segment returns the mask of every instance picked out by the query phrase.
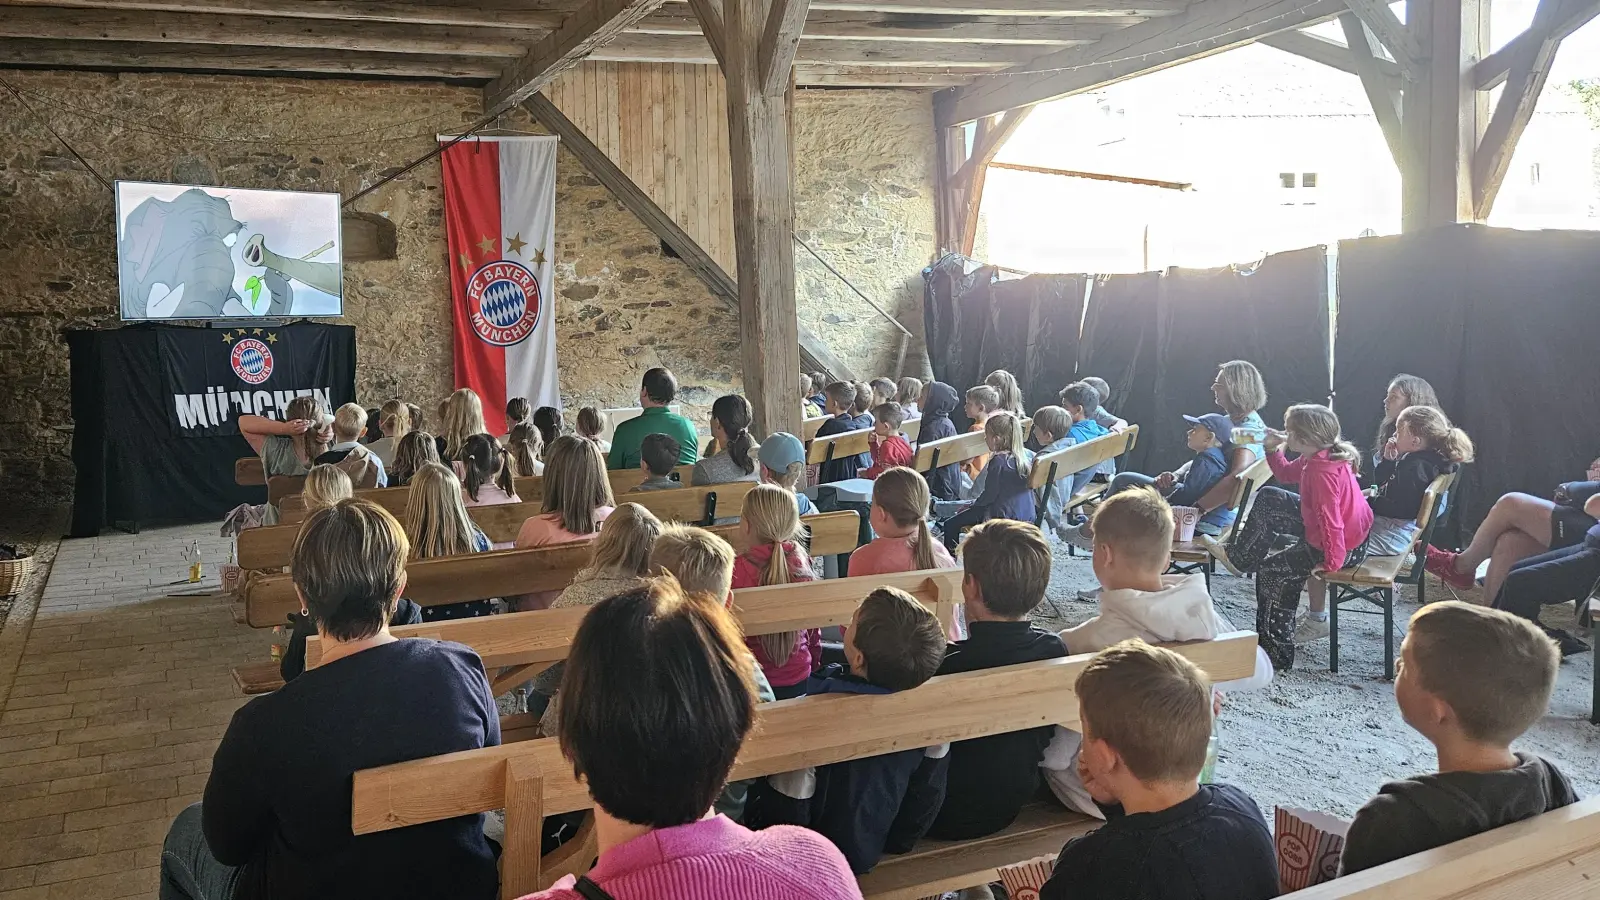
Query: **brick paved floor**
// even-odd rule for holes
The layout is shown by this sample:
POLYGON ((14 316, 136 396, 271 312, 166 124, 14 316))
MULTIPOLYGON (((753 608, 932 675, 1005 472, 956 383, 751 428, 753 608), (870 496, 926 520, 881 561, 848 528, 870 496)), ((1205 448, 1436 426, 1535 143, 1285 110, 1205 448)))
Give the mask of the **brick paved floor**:
POLYGON ((219 538, 214 524, 63 541, 32 623, 9 621, 0 643, 23 641, 17 667, 0 667, 0 900, 82 900, 155 895, 161 843, 173 815, 201 796, 216 744, 235 709, 244 702, 229 676, 232 665, 265 659, 271 634, 234 623, 228 603, 216 596, 168 596, 196 588, 171 583, 188 575, 181 548, 198 540, 206 563, 206 581, 214 591, 218 564, 226 560, 230 540, 219 538))

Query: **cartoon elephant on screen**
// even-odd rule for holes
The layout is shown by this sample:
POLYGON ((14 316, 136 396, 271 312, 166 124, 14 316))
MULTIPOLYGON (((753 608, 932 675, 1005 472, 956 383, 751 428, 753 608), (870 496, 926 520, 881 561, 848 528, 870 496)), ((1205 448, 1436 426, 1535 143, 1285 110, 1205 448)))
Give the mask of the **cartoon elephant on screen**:
POLYGON ((149 306, 179 292, 177 304, 167 318, 202 318, 222 315, 225 303, 241 299, 233 287, 234 270, 231 249, 244 225, 233 217, 228 201, 192 187, 169 202, 147 197, 128 215, 119 247, 121 304, 124 318, 147 318, 149 306))

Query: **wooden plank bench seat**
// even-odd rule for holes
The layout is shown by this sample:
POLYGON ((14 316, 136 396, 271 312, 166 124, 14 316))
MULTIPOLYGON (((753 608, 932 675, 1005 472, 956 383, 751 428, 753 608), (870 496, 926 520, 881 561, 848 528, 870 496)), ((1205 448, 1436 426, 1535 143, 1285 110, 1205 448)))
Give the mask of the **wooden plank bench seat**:
MULTIPOLYGON (((1233 523, 1218 534, 1218 540, 1231 544, 1232 537, 1240 531, 1256 492, 1272 478, 1271 467, 1264 458, 1246 468, 1237 481, 1229 497, 1228 506, 1234 513, 1233 523)), ((1170 570, 1183 574, 1202 572, 1209 590, 1211 578, 1215 573, 1215 559, 1208 548, 1197 540, 1175 542, 1171 554, 1170 570)))
POLYGON ((968 432, 919 444, 912 465, 915 470, 925 474, 947 465, 960 463, 983 455, 988 452, 985 436, 982 432, 968 432))
MULTIPOLYGON (((1133 424, 1123 431, 1111 433, 1049 453, 1036 456, 1030 473, 1030 489, 1042 492, 1035 521, 1036 526, 1043 523, 1049 501, 1062 479, 1123 455, 1135 446, 1139 429, 1133 424)), ((1091 482, 1066 501, 1064 510, 1071 510, 1103 494, 1108 484, 1091 482)))
POLYGON ((1000 880, 999 869, 1025 860, 1056 854, 1067 841, 1087 833, 1102 825, 1101 821, 1063 808, 1052 803, 1042 802, 1027 805, 1014 823, 1002 831, 975 842, 922 839, 905 855, 885 855, 873 871, 857 878, 863 895, 874 900, 916 900, 1000 880))
POLYGON ((820 465, 836 459, 870 452, 869 439, 873 431, 869 428, 817 437, 811 440, 807 448, 806 461, 808 465, 820 465))
MULTIPOLYGON (((565 588, 579 569, 588 564, 592 551, 587 541, 532 549, 495 551, 414 561, 407 565, 408 584, 405 596, 423 607, 565 588)), ((281 625, 300 605, 289 574, 273 574, 252 579, 243 590, 247 624, 259 628, 281 625)), ((816 556, 851 552, 857 546, 859 515, 852 510, 802 517, 811 532, 810 547, 816 556)), ((710 530, 730 539, 736 535, 739 525, 714 526, 710 530)))
MULTIPOLYGON (((744 779, 950 741, 957 741, 1056 723, 1078 727, 1075 681, 1092 656, 1088 654, 938 677, 913 690, 885 695, 827 695, 763 704, 730 778, 744 779)), ((354 773, 352 795, 352 830, 359 835, 504 808, 507 834, 502 855, 501 897, 513 898, 547 886, 565 873, 585 871, 594 854, 565 846, 547 859, 540 856, 541 823, 544 816, 589 809, 593 802, 553 739, 535 739, 395 764, 354 773)), ((1037 849, 1016 833, 1005 832, 988 838, 924 850, 933 880, 919 883, 915 861, 898 872, 888 859, 881 866, 884 881, 893 880, 894 897, 918 897, 986 882, 998 866, 1028 858, 1011 853, 1037 849), (986 840, 1007 851, 987 852, 986 840)), ((1234 632, 1210 641, 1173 646, 1218 681, 1246 677, 1254 670, 1256 638, 1252 633, 1234 632)))

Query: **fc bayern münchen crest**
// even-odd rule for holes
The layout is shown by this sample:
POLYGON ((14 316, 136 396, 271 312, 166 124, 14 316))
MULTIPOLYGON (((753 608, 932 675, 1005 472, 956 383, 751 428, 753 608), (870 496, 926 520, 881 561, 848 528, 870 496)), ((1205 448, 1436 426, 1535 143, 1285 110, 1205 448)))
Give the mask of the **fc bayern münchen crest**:
POLYGON ((230 355, 230 362, 233 370, 244 382, 254 385, 260 384, 271 377, 274 367, 273 354, 266 344, 253 338, 240 339, 233 344, 230 355))
POLYGON ((542 313, 542 299, 538 280, 529 269, 514 261, 495 261, 482 266, 473 275, 466 288, 469 315, 474 331, 484 341, 495 346, 510 346, 523 341, 536 329, 542 313))

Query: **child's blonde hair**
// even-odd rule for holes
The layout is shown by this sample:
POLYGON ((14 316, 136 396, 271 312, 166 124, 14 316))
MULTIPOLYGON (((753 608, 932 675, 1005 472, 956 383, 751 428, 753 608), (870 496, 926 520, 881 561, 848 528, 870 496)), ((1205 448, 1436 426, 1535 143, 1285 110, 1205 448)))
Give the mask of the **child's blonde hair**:
POLYGON ((1175 524, 1171 507, 1156 491, 1147 486, 1121 492, 1107 499, 1094 513, 1092 523, 1094 540, 1114 548, 1119 555, 1126 555, 1157 574, 1165 571, 1169 562, 1175 524))
POLYGON ((998 401, 997 408, 1008 411, 1021 418, 1023 414, 1023 399, 1017 379, 1012 373, 1003 369, 997 369, 989 374, 985 380, 985 384, 995 389, 998 401))
POLYGON ((400 399, 391 399, 383 404, 380 410, 380 428, 386 431, 398 441, 402 437, 410 432, 412 428, 411 414, 409 405, 400 399))
POLYGON ((411 478, 406 511, 406 530, 413 558, 422 559, 475 552, 477 528, 471 520, 463 501, 460 481, 449 467, 433 461, 424 465, 411 478))
POLYGON ((923 387, 923 382, 919 379, 907 376, 900 379, 894 400, 903 407, 919 402, 923 387))
POLYGON ((897 387, 894 381, 886 377, 881 376, 870 380, 868 384, 872 393, 870 408, 875 408, 896 399, 897 387))
POLYGON ((1212 685, 1206 675, 1190 661, 1166 648, 1154 647, 1136 638, 1120 642, 1096 654, 1085 667, 1076 686, 1086 737, 1106 742, 1121 758, 1130 773, 1142 783, 1194 781, 1203 769, 1212 730, 1212 685))
POLYGON ((466 492, 475 503, 478 499, 479 491, 484 484, 494 482, 507 496, 515 494, 514 475, 507 450, 499 445, 494 438, 486 434, 476 434, 469 437, 460 453, 460 461, 464 469, 466 492))
POLYGON ((1340 423, 1335 413, 1329 407, 1313 404, 1295 404, 1286 410, 1284 418, 1284 429, 1301 444, 1329 452, 1329 458, 1348 463, 1354 470, 1359 471, 1360 455, 1356 447, 1342 438, 1340 423))
POLYGON ((409 420, 408 427, 412 430, 422 430, 425 423, 425 419, 421 407, 416 404, 408 402, 404 404, 409 414, 409 420))
POLYGON ((364 431, 368 417, 367 411, 358 404, 352 402, 341 405, 335 413, 333 427, 335 442, 342 443, 358 440, 364 431))
POLYGON ((507 438, 506 448, 518 477, 529 477, 538 474, 537 464, 543 449, 542 437, 538 429, 529 422, 522 422, 512 428, 507 438))
POLYGON ((302 493, 307 513, 319 509, 332 506, 343 500, 353 497, 352 484, 346 472, 336 466, 325 464, 312 466, 305 478, 302 493))
POLYGON ((1061 406, 1043 406, 1034 412, 1033 423, 1034 428, 1047 434, 1051 437, 1052 441, 1059 440, 1069 434, 1072 422, 1071 414, 1061 406))
POLYGON ((806 464, 802 461, 789 464, 784 471, 780 472, 762 464, 761 469, 764 482, 784 489, 792 493, 798 492, 803 486, 803 477, 805 473, 806 464))
POLYGON ((1462 429, 1453 426, 1443 412, 1433 406, 1409 406, 1397 416, 1396 427, 1403 425, 1423 442, 1424 447, 1437 451, 1448 460, 1457 464, 1471 462, 1474 457, 1474 447, 1470 439, 1462 429))
POLYGON ((548 447, 543 485, 543 513, 558 513, 563 529, 578 535, 594 534, 598 529, 597 508, 614 506, 614 499, 603 459, 595 442, 573 435, 561 435, 548 447))
POLYGON ((581 577, 588 577, 605 570, 622 571, 631 575, 644 576, 649 573, 652 548, 662 531, 663 524, 652 512, 637 503, 621 503, 607 518, 593 543, 590 563, 581 577))
MULTIPOLYGON (((800 520, 797 501, 794 494, 773 485, 759 485, 746 494, 741 513, 741 522, 752 547, 762 544, 770 545, 771 553, 761 577, 761 585, 779 585, 810 578, 809 560, 802 556, 803 571, 791 571, 785 544, 805 539, 805 530, 800 520)), ((758 638, 769 659, 776 665, 782 665, 793 651, 800 632, 790 631, 776 634, 763 635, 758 638)))
POLYGON ((1406 641, 1418 685, 1450 706, 1466 736, 1478 742, 1506 747, 1546 713, 1561 660, 1557 645, 1534 623, 1506 612, 1456 601, 1429 604, 1412 617, 1406 641))
POLYGON ((1025 439, 1021 423, 1021 417, 1006 411, 1001 411, 989 416, 984 425, 984 432, 987 446, 992 453, 1005 452, 1014 455, 1018 471, 1025 479, 1031 474, 1031 461, 1023 451, 1025 439))
POLYGON ((901 466, 891 468, 881 474, 874 483, 872 505, 880 508, 891 521, 903 528, 916 524, 917 528, 912 545, 913 563, 916 571, 934 568, 933 539, 927 523, 931 500, 930 490, 923 476, 910 468, 901 466))
POLYGON ((966 400, 976 404, 982 409, 985 414, 990 414, 1001 408, 1001 399, 999 391, 992 386, 986 384, 972 387, 968 389, 965 395, 966 400))
POLYGON ((730 595, 735 555, 734 550, 726 540, 705 529, 677 524, 668 524, 663 527, 650 552, 650 568, 658 574, 670 574, 676 578, 685 592, 707 594, 724 603, 730 595))
POLYGON ((441 433, 445 441, 443 458, 453 461, 459 459, 459 455, 470 436, 487 432, 484 422, 481 399, 471 388, 461 388, 452 393, 445 403, 441 433))

